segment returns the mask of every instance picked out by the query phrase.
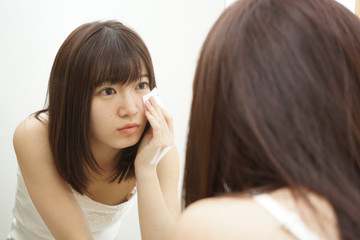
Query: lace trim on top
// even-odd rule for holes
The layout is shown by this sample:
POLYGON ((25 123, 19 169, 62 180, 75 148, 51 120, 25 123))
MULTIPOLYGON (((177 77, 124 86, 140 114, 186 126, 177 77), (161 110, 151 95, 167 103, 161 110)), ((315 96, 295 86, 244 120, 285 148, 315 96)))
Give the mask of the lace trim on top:
POLYGON ((121 218, 125 215, 132 205, 136 196, 136 186, 133 191, 128 195, 128 200, 118 205, 108 205, 94 201, 86 195, 82 195, 76 191, 77 190, 72 189, 73 194, 82 209, 85 216, 91 229, 96 231, 100 231, 113 225, 120 222, 121 218))

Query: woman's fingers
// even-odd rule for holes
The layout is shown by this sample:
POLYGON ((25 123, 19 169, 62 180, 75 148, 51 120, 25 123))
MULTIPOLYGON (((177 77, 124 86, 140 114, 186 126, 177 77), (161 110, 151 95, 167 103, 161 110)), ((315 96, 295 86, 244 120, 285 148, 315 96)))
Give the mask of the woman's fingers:
MULTIPOLYGON (((148 120, 151 126, 149 130, 153 130, 151 136, 147 134, 147 139, 146 145, 145 151, 151 151, 152 153, 156 152, 154 156, 150 159, 148 154, 148 158, 150 165, 156 165, 164 155, 174 144, 174 139, 173 128, 171 118, 169 114, 159 105, 152 96, 148 101, 145 102, 145 113, 148 120)), ((144 136, 143 141, 146 140, 144 136)))
POLYGON ((153 97, 151 97, 145 104, 147 109, 161 125, 163 124, 167 126, 169 129, 168 122, 167 120, 166 120, 164 115, 163 112, 164 109, 159 105, 153 97))
POLYGON ((153 132, 154 140, 159 143, 158 144, 167 146, 168 145, 173 142, 173 127, 170 115, 162 108, 157 104, 155 99, 152 96, 149 100, 145 102, 146 111, 146 115, 154 131, 153 132))
POLYGON ((164 120, 164 118, 163 118, 160 106, 157 104, 153 97, 152 97, 147 101, 146 101, 145 105, 148 111, 160 122, 164 120))
POLYGON ((161 127, 159 121, 157 119, 150 111, 146 110, 145 109, 145 114, 153 130, 155 131, 161 127))

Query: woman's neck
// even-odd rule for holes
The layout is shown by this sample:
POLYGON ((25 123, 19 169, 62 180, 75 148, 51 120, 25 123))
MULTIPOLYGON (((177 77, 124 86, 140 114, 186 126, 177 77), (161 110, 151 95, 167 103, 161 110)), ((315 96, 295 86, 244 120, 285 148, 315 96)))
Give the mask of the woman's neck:
POLYGON ((108 147, 92 146, 92 152, 95 159, 97 163, 100 167, 100 171, 98 175, 106 175, 110 173, 112 173, 116 166, 119 158, 120 153, 121 155, 121 150, 119 149, 110 148, 108 147))

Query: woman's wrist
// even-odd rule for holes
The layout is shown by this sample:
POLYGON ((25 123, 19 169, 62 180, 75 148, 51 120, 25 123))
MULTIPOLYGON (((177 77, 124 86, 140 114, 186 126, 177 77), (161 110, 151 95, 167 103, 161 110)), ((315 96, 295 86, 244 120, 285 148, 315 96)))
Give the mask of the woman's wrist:
POLYGON ((137 178, 142 177, 151 177, 155 175, 156 177, 156 166, 154 165, 152 165, 146 162, 141 162, 137 163, 136 160, 134 164, 135 170, 135 174, 137 178))

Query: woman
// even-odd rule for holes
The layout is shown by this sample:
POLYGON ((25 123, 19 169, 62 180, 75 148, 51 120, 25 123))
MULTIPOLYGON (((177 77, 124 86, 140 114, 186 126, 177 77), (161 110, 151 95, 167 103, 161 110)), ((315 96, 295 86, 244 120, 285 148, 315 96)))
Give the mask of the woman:
POLYGON ((156 86, 150 54, 140 37, 132 30, 117 21, 87 23, 74 30, 63 43, 54 61, 48 85, 48 106, 26 120, 18 126, 14 134, 14 146, 20 168, 12 228, 7 239, 115 239, 119 232, 119 227, 123 216, 135 200, 137 194, 141 234, 143 239, 167 239, 174 226, 180 211, 177 192, 179 169, 178 155, 175 147, 172 147, 157 165, 151 163, 158 152, 173 145, 173 130, 172 121, 168 113, 152 98, 143 105, 143 96, 156 86))
POLYGON ((336 239, 356 240, 360 235, 360 80, 360 23, 356 16, 335 1, 329 0, 242 0, 235 3, 224 12, 212 28, 204 44, 198 64, 194 82, 193 98, 187 147, 184 183, 184 201, 187 208, 180 220, 175 239, 336 239))

